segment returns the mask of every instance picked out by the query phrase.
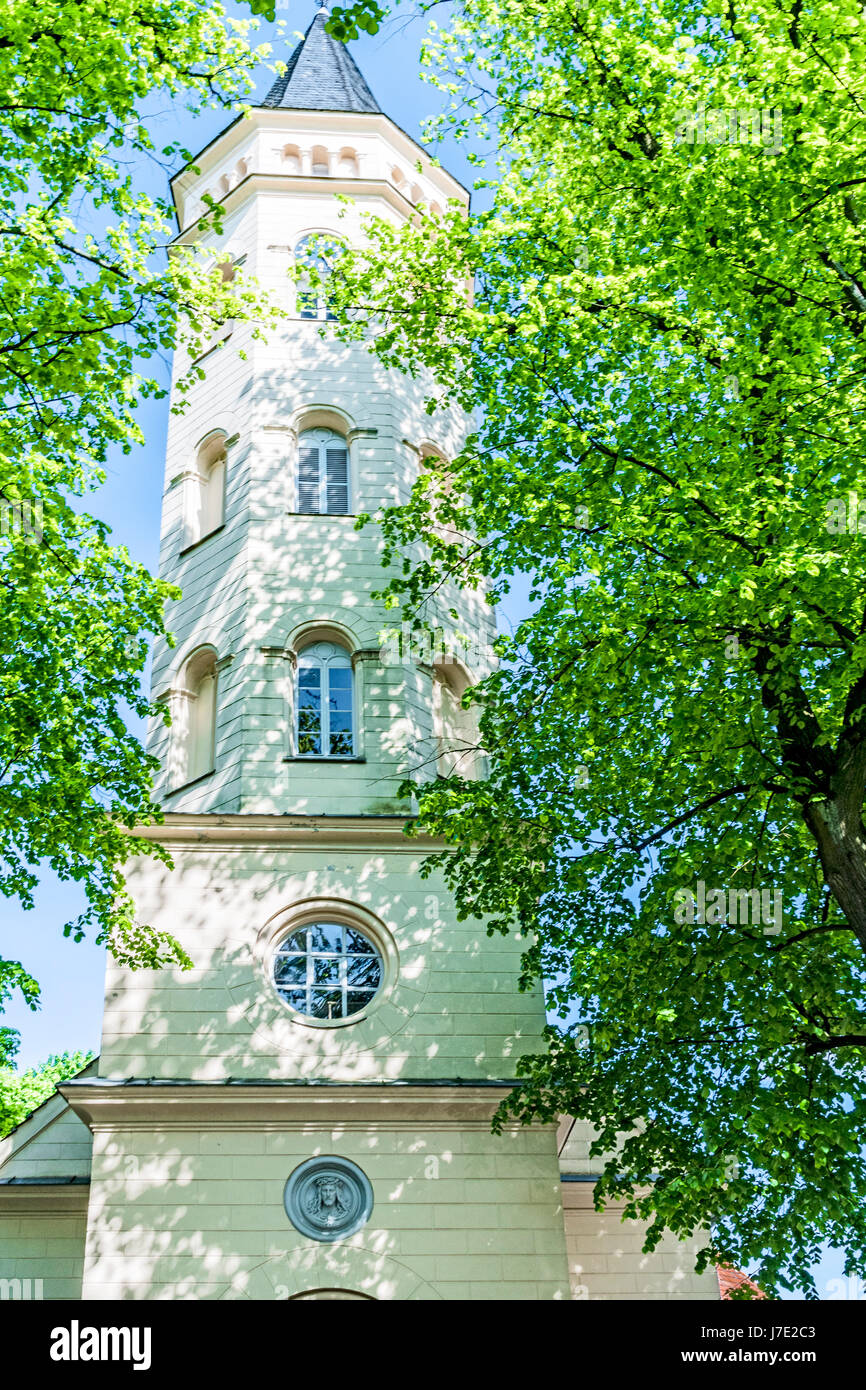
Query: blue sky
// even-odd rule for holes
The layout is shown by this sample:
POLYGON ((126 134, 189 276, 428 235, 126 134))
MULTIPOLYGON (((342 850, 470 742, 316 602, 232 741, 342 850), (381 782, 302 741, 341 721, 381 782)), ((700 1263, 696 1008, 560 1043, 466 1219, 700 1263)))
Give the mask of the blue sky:
MULTIPOLYGON (((47 874, 36 896, 35 909, 25 913, 16 903, 0 898, 0 952, 6 959, 19 959, 42 986, 42 1008, 33 1014, 16 1000, 7 1009, 2 1023, 21 1031, 18 1065, 25 1068, 58 1051, 99 1049, 103 996, 104 950, 87 941, 76 943, 61 936, 60 927, 83 908, 83 896, 74 884, 63 884, 47 874)), ((116 542, 127 545, 133 557, 156 570, 168 402, 146 402, 138 415, 147 442, 127 457, 119 453, 110 461, 105 485, 88 499, 88 508, 111 525, 116 542)), ((418 53, 426 21, 401 15, 387 21, 377 37, 362 36, 351 49, 379 103, 407 133, 418 136, 423 118, 436 108, 441 96, 419 78, 418 53)), ((201 150, 229 121, 224 113, 211 112, 194 120, 188 113, 165 105, 150 123, 158 144, 179 136, 192 151, 201 150)), ((288 6, 277 10, 278 24, 262 25, 258 40, 274 42, 274 57, 287 56, 295 41, 295 31, 305 29, 317 8, 311 0, 289 0, 288 6)), ((527 585, 519 581, 500 613, 500 626, 513 627, 526 610, 527 585)), ((447 145, 436 151, 453 174, 471 188, 474 173, 459 149, 447 145)), ((166 175, 155 164, 142 168, 142 182, 153 194, 166 192, 166 175)), ((828 1254, 817 1272, 819 1287, 841 1275, 841 1259, 828 1254)), ((262 98, 274 77, 264 66, 258 76, 256 96, 262 98)), ((168 380, 168 363, 150 364, 147 371, 168 380)), ((243 16, 244 10, 229 4, 229 11, 243 16)))

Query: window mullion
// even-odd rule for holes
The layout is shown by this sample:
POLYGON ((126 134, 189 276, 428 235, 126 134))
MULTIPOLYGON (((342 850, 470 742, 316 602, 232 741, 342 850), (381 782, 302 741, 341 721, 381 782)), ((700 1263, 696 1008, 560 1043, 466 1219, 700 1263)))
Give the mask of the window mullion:
POLYGON ((328 509, 327 496, 327 447, 325 442, 319 445, 319 510, 321 514, 326 514, 328 509))
POLYGON ((348 992, 347 984, 348 978, 348 966, 346 932, 345 924, 341 928, 341 970, 340 974, 341 984, 341 997, 343 1017, 348 1017, 348 1000, 347 996, 348 992))
POLYGON ((308 1017, 312 1012, 312 985, 314 981, 314 969, 313 958, 310 945, 310 934, 308 928, 305 933, 306 965, 306 1010, 308 1017))
POLYGON ((358 954, 353 952, 353 941, 349 941, 350 929, 344 925, 326 922, 323 940, 316 943, 317 925, 297 929, 284 938, 277 952, 273 968, 278 994, 298 1012, 311 1019, 322 1018, 327 1022, 348 1019, 362 1011, 379 990, 383 982, 383 966, 379 951, 367 938, 372 957, 366 963, 371 969, 361 970, 362 981, 351 984, 349 964, 358 960, 358 954), (281 960, 295 961, 302 953, 304 958, 303 989, 294 965, 290 965, 287 979, 279 980, 279 968, 281 960), (330 933, 335 933, 334 949, 325 949, 331 946, 330 933), (350 1011, 348 997, 351 991, 355 995, 350 1011), (327 1004, 326 1014, 316 1012, 327 1004), (295 1003, 298 992, 303 994, 302 1000, 295 1003), (335 991, 340 996, 335 1004, 333 998, 335 991), (335 964, 337 968, 337 979, 333 978, 335 964))

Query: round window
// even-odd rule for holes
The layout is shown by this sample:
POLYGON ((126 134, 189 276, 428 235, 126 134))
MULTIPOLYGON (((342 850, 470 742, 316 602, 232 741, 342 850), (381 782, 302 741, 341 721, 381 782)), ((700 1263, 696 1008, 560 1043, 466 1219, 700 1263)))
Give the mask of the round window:
POLYGON ((274 980, 278 993, 286 1003, 306 1017, 322 1020, 346 1018, 363 1010, 378 991, 383 979, 382 958, 372 942, 356 928, 337 923, 317 922, 297 928, 279 943, 274 958, 274 980))

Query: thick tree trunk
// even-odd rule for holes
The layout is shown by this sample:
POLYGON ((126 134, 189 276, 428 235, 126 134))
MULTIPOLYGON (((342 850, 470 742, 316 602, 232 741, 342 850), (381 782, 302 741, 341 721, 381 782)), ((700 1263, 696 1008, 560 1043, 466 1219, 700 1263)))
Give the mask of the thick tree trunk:
POLYGON ((863 831, 859 797, 855 808, 850 797, 843 802, 834 799, 808 804, 804 809, 804 817, 816 840, 826 880, 831 892, 866 953, 866 838, 863 831))

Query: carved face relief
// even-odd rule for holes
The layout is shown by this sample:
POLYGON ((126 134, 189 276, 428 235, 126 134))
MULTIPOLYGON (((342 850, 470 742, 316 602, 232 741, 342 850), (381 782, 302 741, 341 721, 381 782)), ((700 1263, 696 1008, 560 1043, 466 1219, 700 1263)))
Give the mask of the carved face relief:
POLYGON ((347 1214, 351 1207, 351 1197, 346 1190, 346 1186, 338 1177, 328 1175, 315 1179, 305 1199, 305 1207, 308 1214, 313 1219, 329 1226, 335 1225, 339 1219, 347 1214))
POLYGON ((372 1187, 363 1171, 349 1160, 334 1156, 310 1159, 300 1165, 290 1177, 286 1185, 284 1201, 289 1220, 301 1234, 319 1241, 333 1241, 353 1233, 369 1219, 373 1203, 372 1187))

